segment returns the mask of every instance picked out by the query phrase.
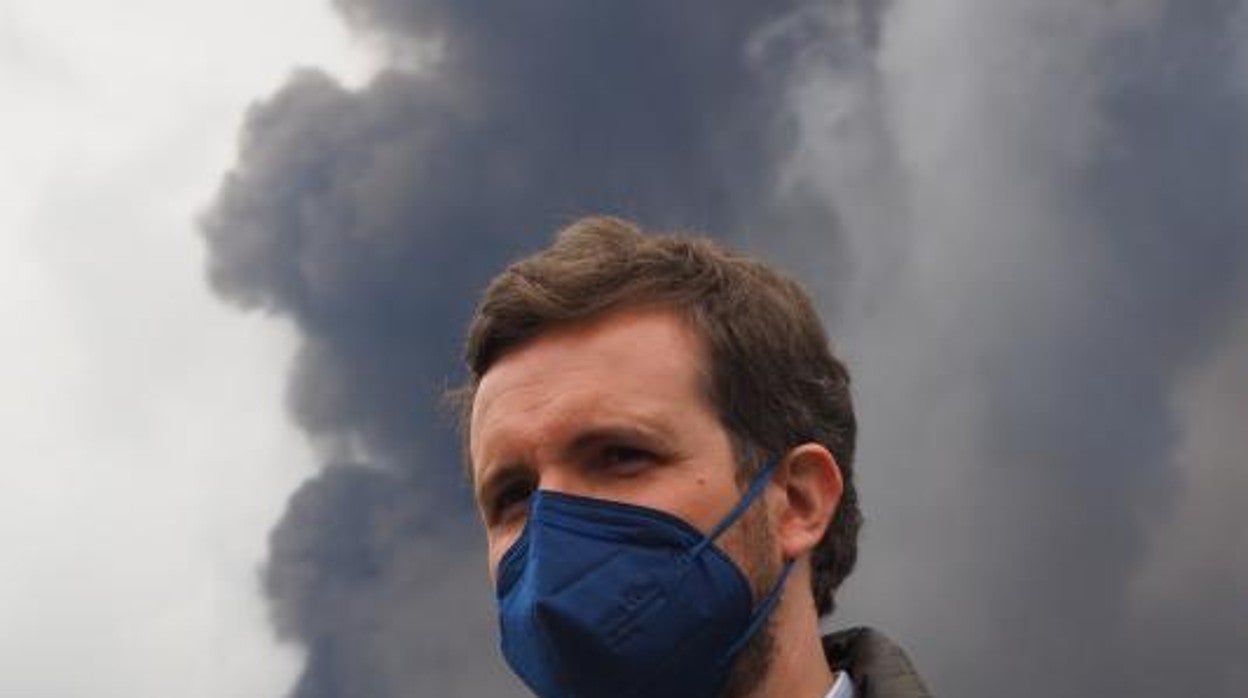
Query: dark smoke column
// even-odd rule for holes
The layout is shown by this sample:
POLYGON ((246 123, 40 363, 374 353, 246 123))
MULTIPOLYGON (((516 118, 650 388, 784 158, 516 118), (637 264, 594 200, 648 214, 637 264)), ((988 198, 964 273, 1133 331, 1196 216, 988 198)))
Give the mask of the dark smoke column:
MULTIPOLYGON (((279 633, 310 651, 296 698, 503 695, 517 692, 493 650, 492 611, 482 555, 448 422, 434 412, 441 390, 458 378, 456 347, 478 289, 505 260, 544 241, 553 229, 585 212, 620 212, 656 227, 699 228, 736 236, 779 216, 770 194, 789 141, 781 116, 785 68, 801 49, 800 40, 759 51, 750 38, 807 3, 714 0, 595 3, 572 0, 529 3, 434 0, 340 0, 334 4, 354 26, 400 48, 436 40, 442 56, 430 71, 385 70, 360 91, 346 90, 318 71, 299 72, 276 94, 251 109, 242 135, 239 158, 203 220, 213 289, 230 302, 291 319, 302 341, 289 386, 288 405, 298 424, 322 447, 321 471, 295 494, 272 536, 264 580, 279 633)), ((829 219, 806 218, 833 245, 829 219)))

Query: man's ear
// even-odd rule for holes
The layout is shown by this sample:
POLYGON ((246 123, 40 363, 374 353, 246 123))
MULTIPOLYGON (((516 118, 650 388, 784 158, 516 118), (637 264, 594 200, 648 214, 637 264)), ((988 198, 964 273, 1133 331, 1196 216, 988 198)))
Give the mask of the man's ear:
POLYGON ((811 552, 823 537, 834 516, 842 494, 843 482, 835 458, 827 448, 820 444, 811 442, 794 448, 785 457, 774 480, 780 487, 783 497, 774 518, 777 541, 786 560, 795 560, 811 552))

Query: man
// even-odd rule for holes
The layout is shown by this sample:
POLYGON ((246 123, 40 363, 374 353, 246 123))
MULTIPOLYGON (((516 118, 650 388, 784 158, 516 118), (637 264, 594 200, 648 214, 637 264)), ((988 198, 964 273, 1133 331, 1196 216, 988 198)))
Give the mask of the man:
POLYGON ((471 482, 487 535, 489 568, 497 593, 503 653, 513 669, 540 698, 921 698, 929 695, 901 650, 873 631, 860 628, 820 638, 818 618, 833 611, 835 590, 854 566, 860 515, 851 471, 856 429, 845 368, 833 355, 811 302, 801 288, 763 264, 700 239, 644 235, 626 220, 588 217, 562 231, 552 246, 505 269, 489 286, 470 327, 465 354, 472 378, 462 391, 471 482))

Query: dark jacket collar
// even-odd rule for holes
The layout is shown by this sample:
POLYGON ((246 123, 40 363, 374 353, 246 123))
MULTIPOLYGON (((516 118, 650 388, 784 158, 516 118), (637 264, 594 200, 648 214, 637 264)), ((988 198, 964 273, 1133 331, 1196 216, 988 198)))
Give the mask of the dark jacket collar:
POLYGON ((856 627, 823 636, 823 647, 829 663, 833 669, 847 671, 853 680, 857 693, 857 698, 932 698, 930 694, 903 650, 879 632, 865 627, 856 627))

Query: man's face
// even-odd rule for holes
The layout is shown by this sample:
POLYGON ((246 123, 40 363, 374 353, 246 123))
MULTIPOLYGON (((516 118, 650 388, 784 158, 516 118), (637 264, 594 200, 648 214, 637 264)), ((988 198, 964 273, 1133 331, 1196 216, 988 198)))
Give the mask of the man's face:
MULTIPOLYGON (((588 323, 548 332, 504 356, 486 372, 479 385, 471 416, 469 445, 476 501, 486 529, 490 575, 494 578, 500 558, 520 534, 526 521, 528 494, 539 489, 624 502, 662 510, 679 517, 705 533, 723 518, 741 496, 731 440, 715 415, 704 388, 709 363, 696 335, 670 311, 621 311, 588 323)), ((733 526, 717 543, 752 577, 759 550, 746 554, 748 526, 733 526)), ((757 548, 762 539, 752 534, 750 544, 757 548)))

